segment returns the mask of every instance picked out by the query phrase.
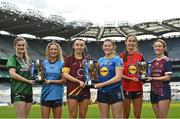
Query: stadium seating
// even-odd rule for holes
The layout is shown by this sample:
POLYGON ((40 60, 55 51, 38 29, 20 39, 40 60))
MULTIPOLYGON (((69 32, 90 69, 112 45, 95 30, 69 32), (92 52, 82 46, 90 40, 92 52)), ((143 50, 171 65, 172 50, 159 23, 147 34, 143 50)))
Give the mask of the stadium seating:
MULTIPOLYGON (((8 36, 0 35, 0 68, 4 70, 0 73, 0 78, 4 78, 7 79, 8 77, 7 69, 2 68, 2 67, 6 67, 5 65, 8 57, 11 55, 15 54, 14 53, 13 41, 15 37, 11 36, 8 36)), ((180 75, 179 70, 180 62, 180 48, 179 46, 180 42, 179 38, 168 38, 166 41, 168 49, 169 55, 173 60, 176 60, 175 64, 173 66, 173 77, 177 80, 179 79, 180 75)), ((28 50, 30 55, 33 60, 38 59, 43 59, 45 58, 44 54, 47 44, 51 41, 49 40, 31 39, 27 39, 28 43, 29 50, 28 50)), ((138 42, 138 46, 139 52, 143 53, 144 56, 146 60, 151 60, 156 57, 152 46, 155 39, 151 39, 153 40, 148 40, 140 41, 138 42)), ((87 54, 90 54, 94 60, 96 60, 104 55, 103 51, 102 50, 102 42, 100 41, 89 41, 86 43, 87 49, 88 49, 87 54)), ((58 41, 63 51, 63 55, 66 56, 71 55, 72 51, 72 41, 58 41)), ((124 50, 125 46, 124 41, 120 41, 122 42, 116 42, 116 46, 117 46, 116 50, 117 54, 118 54, 124 50)))

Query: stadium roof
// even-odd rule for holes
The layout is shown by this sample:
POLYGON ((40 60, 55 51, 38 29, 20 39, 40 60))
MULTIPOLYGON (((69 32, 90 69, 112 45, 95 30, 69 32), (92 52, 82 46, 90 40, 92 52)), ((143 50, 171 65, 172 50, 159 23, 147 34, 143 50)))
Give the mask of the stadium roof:
POLYGON ((91 22, 78 21, 70 22, 65 22, 65 19, 60 16, 55 15, 51 15, 48 17, 43 17, 43 13, 37 10, 31 9, 27 9, 27 11, 23 12, 17 7, 13 4, 12 4, 5 2, 1 2, 0 7, 0 30, 6 31, 10 33, 15 35, 22 34, 29 34, 34 35, 39 38, 45 37, 48 36, 56 36, 61 37, 66 39, 70 39, 76 37, 83 37, 94 38, 98 40, 102 38, 109 37, 125 37, 130 33, 138 35, 136 36, 143 35, 152 35, 157 37, 167 33, 176 32, 180 32, 180 18, 177 18, 165 20, 161 22, 149 22, 132 25, 126 24, 119 24, 118 26, 114 26, 111 24, 104 26, 96 26, 95 28, 91 22))

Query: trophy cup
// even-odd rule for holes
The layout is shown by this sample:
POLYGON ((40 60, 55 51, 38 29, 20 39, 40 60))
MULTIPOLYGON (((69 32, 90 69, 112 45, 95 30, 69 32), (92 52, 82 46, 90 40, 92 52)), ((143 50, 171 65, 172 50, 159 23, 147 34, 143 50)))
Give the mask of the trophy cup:
POLYGON ((98 70, 97 69, 98 65, 96 61, 88 60, 84 60, 83 62, 84 68, 85 80, 85 84, 87 87, 94 88, 94 83, 97 78, 97 72, 98 70))
POLYGON ((137 62, 138 74, 138 79, 142 81, 146 81, 148 78, 149 76, 150 78, 151 72, 151 61, 146 61, 148 62, 137 62))
POLYGON ((36 60, 32 62, 31 67, 31 76, 33 80, 34 78, 35 82, 36 83, 40 84, 43 83, 45 81, 44 76, 44 71, 41 63, 40 60, 36 60))

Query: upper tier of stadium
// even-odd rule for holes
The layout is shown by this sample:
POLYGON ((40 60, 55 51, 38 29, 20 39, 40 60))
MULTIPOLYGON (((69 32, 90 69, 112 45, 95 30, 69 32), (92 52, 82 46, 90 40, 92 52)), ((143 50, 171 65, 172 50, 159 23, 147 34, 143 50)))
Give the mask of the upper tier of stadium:
POLYGON ((109 37, 126 37, 129 33, 134 34, 138 36, 147 35, 154 37, 157 37, 162 36, 168 33, 173 33, 175 32, 180 34, 180 18, 174 18, 165 20, 161 22, 156 21, 136 24, 134 25, 130 25, 127 23, 118 22, 116 25, 114 22, 108 22, 103 26, 96 26, 92 23, 88 21, 84 21, 80 20, 78 21, 66 22, 66 21, 63 17, 56 15, 50 15, 49 17, 45 17, 43 12, 36 10, 32 9, 28 9, 24 12, 22 12, 20 8, 13 4, 6 2, 1 2, 0 5, 0 31, 7 31, 10 35, 29 34, 33 35, 38 39, 42 39, 43 37, 50 36, 57 36, 63 38, 67 40, 71 40, 72 38, 79 37, 93 38, 96 40, 101 40, 102 38, 109 37))

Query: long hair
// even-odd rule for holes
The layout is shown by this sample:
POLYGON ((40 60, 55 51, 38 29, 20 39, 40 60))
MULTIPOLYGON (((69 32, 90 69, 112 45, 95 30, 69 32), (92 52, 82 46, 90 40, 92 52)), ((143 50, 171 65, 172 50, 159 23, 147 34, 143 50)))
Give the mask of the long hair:
MULTIPOLYGON (((124 50, 123 57, 124 61, 127 61, 128 51, 126 46, 124 50)), ((136 35, 134 34, 130 34, 126 37, 125 41, 126 43, 129 37, 134 37, 136 41, 137 42, 137 39, 136 35)), ((138 51, 138 47, 137 49, 138 45, 138 42, 137 44, 136 42, 136 48, 135 46, 134 51, 138 51)))
POLYGON ((153 43, 156 44, 154 43, 159 42, 163 44, 163 48, 165 48, 164 53, 164 55, 168 57, 170 55, 168 55, 166 42, 164 40, 166 39, 162 37, 163 38, 159 38, 153 43))
POLYGON ((74 47, 75 43, 77 40, 82 41, 84 42, 84 46, 85 46, 83 51, 82 54, 83 59, 84 58, 86 54, 87 50, 87 48, 84 40, 80 38, 76 38, 73 42, 72 46, 73 49, 72 52, 73 59, 75 56, 74 57, 75 49, 73 47, 74 47))
POLYGON ((106 39, 105 41, 104 39, 103 45, 104 43, 104 42, 108 41, 112 43, 114 49, 113 50, 113 54, 116 55, 116 46, 115 42, 111 39, 106 39))
POLYGON ((64 61, 63 52, 59 44, 53 41, 49 43, 48 44, 45 51, 45 56, 48 60, 49 58, 49 54, 50 46, 53 45, 57 46, 58 50, 58 55, 57 56, 58 60, 64 61))
POLYGON ((27 51, 28 45, 27 41, 25 41, 27 40, 22 37, 17 37, 14 39, 13 46, 16 47, 17 42, 21 41, 25 42, 25 45, 26 47, 23 54, 23 58, 28 65, 30 62, 30 58, 27 51))

